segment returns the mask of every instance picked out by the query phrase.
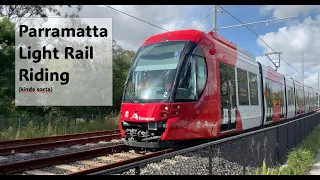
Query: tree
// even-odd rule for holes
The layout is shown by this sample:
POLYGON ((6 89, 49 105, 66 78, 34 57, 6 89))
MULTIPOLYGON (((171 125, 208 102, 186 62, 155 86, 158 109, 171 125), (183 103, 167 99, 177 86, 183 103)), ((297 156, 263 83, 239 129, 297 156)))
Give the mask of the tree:
POLYGON ((14 54, 15 52, 14 45, 15 41, 14 36, 15 32, 14 30, 15 24, 11 22, 8 17, 0 19, 0 115, 11 116, 31 115, 36 116, 43 116, 47 114, 66 114, 64 115, 73 114, 93 114, 97 113, 101 114, 105 114, 112 111, 119 111, 121 102, 124 85, 131 62, 133 57, 135 56, 135 52, 131 51, 125 50, 114 41, 112 46, 113 50, 113 106, 111 107, 99 106, 101 107, 17 107, 14 105, 15 95, 15 58, 14 54))
POLYGON ((121 102, 124 85, 127 75, 128 71, 130 67, 132 58, 135 56, 135 52, 122 49, 123 48, 119 46, 115 40, 113 43, 114 52, 113 53, 113 101, 113 105, 115 110, 119 110, 121 102))
MULTIPOLYGON (((53 108, 33 107, 15 107, 14 102, 14 96, 15 88, 14 90, 15 68, 15 61, 14 56, 15 51, 14 47, 15 39, 15 24, 10 21, 16 18, 46 17, 52 12, 61 17, 61 14, 58 10, 58 6, 40 5, 0 5, 0 65, 0 115, 12 115, 33 114, 42 114, 49 109, 53 108)), ((69 16, 76 17, 76 16, 73 12, 70 16, 66 12, 65 17, 69 16)), ((77 6, 77 13, 82 9, 82 6, 77 6)))
MULTIPOLYGON (((54 13, 58 16, 61 16, 61 12, 56 8, 61 7, 63 7, 63 5, 58 5, 60 6, 54 5, 0 5, 0 16, 7 16, 10 20, 14 18, 19 18, 26 17, 24 18, 37 17, 47 17, 49 13, 54 13)), ((77 8, 77 12, 81 11, 82 9, 82 5, 77 5, 76 10, 77 8)), ((70 5, 66 5, 71 8, 72 6, 70 5)), ((68 16, 68 14, 65 14, 65 16, 68 16)))
POLYGON ((14 56, 15 50, 13 44, 14 46, 14 24, 11 23, 8 18, 3 18, 0 23, 0 112, 7 113, 9 113, 13 105, 12 105, 14 97, 14 94, 11 92, 14 92, 14 75, 15 77, 14 70, 14 56))

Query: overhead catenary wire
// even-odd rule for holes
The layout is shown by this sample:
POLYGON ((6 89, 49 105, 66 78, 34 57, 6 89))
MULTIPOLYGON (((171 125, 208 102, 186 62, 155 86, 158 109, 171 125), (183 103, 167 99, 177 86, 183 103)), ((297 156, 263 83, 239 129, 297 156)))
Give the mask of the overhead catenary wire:
MULTIPOLYGON (((251 29, 245 24, 229 12, 219 5, 216 6, 218 6, 225 12, 235 19, 243 25, 248 29, 254 34, 268 47, 274 52, 276 53, 276 51, 261 38, 256 32, 251 29)), ((281 59, 294 70, 302 76, 304 77, 308 77, 307 79, 309 79, 309 77, 305 75, 306 74, 303 74, 298 71, 289 63, 282 57, 280 56, 281 59)), ((314 83, 313 80, 312 82, 314 83)))
MULTIPOLYGON (((118 12, 133 18, 150 25, 165 31, 169 32, 170 31, 159 26, 152 23, 146 21, 140 18, 134 16, 122 11, 112 7, 108 5, 105 5, 105 7, 107 7, 118 12)), ((273 48, 264 41, 255 31, 251 29, 237 18, 227 11, 222 7, 219 5, 218 5, 223 11, 227 13, 235 19, 242 24, 253 33, 267 46, 274 52, 276 52, 273 48)), ((280 56, 281 59, 286 62, 287 66, 288 65, 294 70, 302 76, 304 77, 308 77, 305 79, 309 79, 309 77, 304 74, 304 76, 298 71, 289 63, 282 57, 280 56)), ((207 17, 203 18, 206 19, 206 18, 207 17)), ((312 81, 311 81, 311 82, 315 83, 312 81)))
POLYGON ((155 27, 156 27, 165 31, 169 32, 170 31, 159 26, 146 21, 134 16, 119 10, 107 5, 104 5, 107 7, 121 13, 136 19, 143 22, 155 27))
MULTIPOLYGON (((146 21, 142 19, 129 14, 119 10, 110 6, 106 5, 104 5, 104 6, 116 11, 123 14, 138 20, 142 22, 146 23, 150 25, 165 31, 169 32, 170 31, 159 26, 152 23, 146 21)), ((46 46, 47 46, 53 42, 56 38, 53 38, 50 42, 45 45, 46 46)))
MULTIPOLYGON (((264 41, 256 32, 251 29, 241 21, 233 15, 227 11, 222 7, 219 5, 218 6, 231 16, 235 19, 242 24, 254 34, 268 47, 274 52, 276 52, 273 48, 264 41)), ((296 71, 300 74, 302 75, 302 74, 290 65, 287 61, 283 59, 284 61, 296 71)))
MULTIPOLYGON (((165 31, 169 32, 170 31, 159 26, 152 23, 146 21, 142 19, 129 14, 119 10, 110 6, 106 5, 104 5, 104 6, 116 11, 128 16, 136 19, 140 21, 148 24, 158 28, 165 31)), ((203 18, 205 19, 208 17, 203 18)), ((198 25, 197 28, 199 29, 198 25)))
MULTIPOLYGON (((111 9, 128 16, 132 18, 136 19, 140 21, 155 27, 168 32, 170 31, 159 26, 152 23, 146 21, 142 19, 129 14, 117 9, 107 5, 103 5, 106 7, 111 9)), ((227 11, 222 7, 219 5, 218 5, 219 7, 235 19, 242 24, 253 33, 266 45, 274 52, 276 51, 269 45, 255 32, 247 26, 237 18, 227 11)), ((306 78, 309 79, 309 77, 305 75, 304 76, 298 71, 289 63, 282 57, 279 57, 284 61, 285 61, 287 65, 288 65, 294 70, 304 77, 308 77, 306 78)), ((205 19, 208 17, 203 18, 205 19)), ((313 80, 312 82, 314 83, 313 80)))

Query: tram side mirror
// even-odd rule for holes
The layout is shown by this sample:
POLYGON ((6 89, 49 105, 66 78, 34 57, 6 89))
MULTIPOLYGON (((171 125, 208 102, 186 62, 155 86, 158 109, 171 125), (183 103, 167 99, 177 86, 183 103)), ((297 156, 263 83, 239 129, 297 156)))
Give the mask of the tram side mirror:
POLYGON ((213 55, 216 53, 216 49, 215 48, 211 48, 209 51, 210 54, 213 55))

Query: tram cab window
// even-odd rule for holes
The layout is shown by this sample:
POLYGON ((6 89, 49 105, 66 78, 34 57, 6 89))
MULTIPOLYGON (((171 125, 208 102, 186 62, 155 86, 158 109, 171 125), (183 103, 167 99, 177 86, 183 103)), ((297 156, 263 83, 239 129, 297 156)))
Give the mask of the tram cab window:
POLYGON ((202 94, 205 87, 206 82, 207 78, 207 72, 205 60, 203 57, 191 55, 188 58, 187 62, 186 62, 181 70, 180 78, 178 86, 176 93, 176 100, 189 101, 194 101, 199 99, 199 98, 202 94))
POLYGON ((195 73, 194 63, 192 63, 192 59, 190 58, 188 58, 188 60, 184 66, 181 71, 179 84, 177 90, 176 95, 176 99, 181 100, 196 100, 196 92, 195 75, 194 77, 195 73))

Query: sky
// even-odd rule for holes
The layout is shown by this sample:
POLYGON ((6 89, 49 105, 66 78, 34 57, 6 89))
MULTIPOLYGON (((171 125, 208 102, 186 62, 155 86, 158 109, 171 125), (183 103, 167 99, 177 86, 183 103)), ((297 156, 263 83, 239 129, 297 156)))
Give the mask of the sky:
MULTIPOLYGON (((217 20, 217 28, 240 24, 234 17, 238 19, 244 23, 290 17, 295 15, 295 18, 276 22, 271 22, 267 27, 266 23, 256 24, 249 27, 274 50, 278 52, 283 52, 282 56, 285 61, 281 60, 281 66, 278 70, 278 72, 301 82, 302 78, 301 74, 302 70, 302 55, 304 59, 305 84, 314 88, 318 88, 318 72, 320 72, 320 5, 314 5, 224 5, 223 8, 235 17, 231 16, 228 13, 224 12, 218 7, 217 20)), ((212 18, 212 14, 205 18, 212 10, 212 5, 172 5, 168 6, 162 5, 112 5, 112 7, 168 30, 192 29, 196 29, 208 32, 213 27, 212 18)), ((146 38, 155 34, 165 32, 165 31, 101 5, 85 5, 79 13, 80 17, 88 18, 109 17, 113 17, 113 39, 117 41, 124 49, 136 51, 146 38)), ((266 45, 253 33, 244 26, 240 27, 218 30, 219 34, 256 56, 256 60, 267 66, 272 66, 270 61, 263 54, 273 51, 266 45)), ((62 8, 62 12, 66 11, 70 12, 75 10, 71 8, 62 8)), ((278 57, 271 55, 272 60, 278 57)))

